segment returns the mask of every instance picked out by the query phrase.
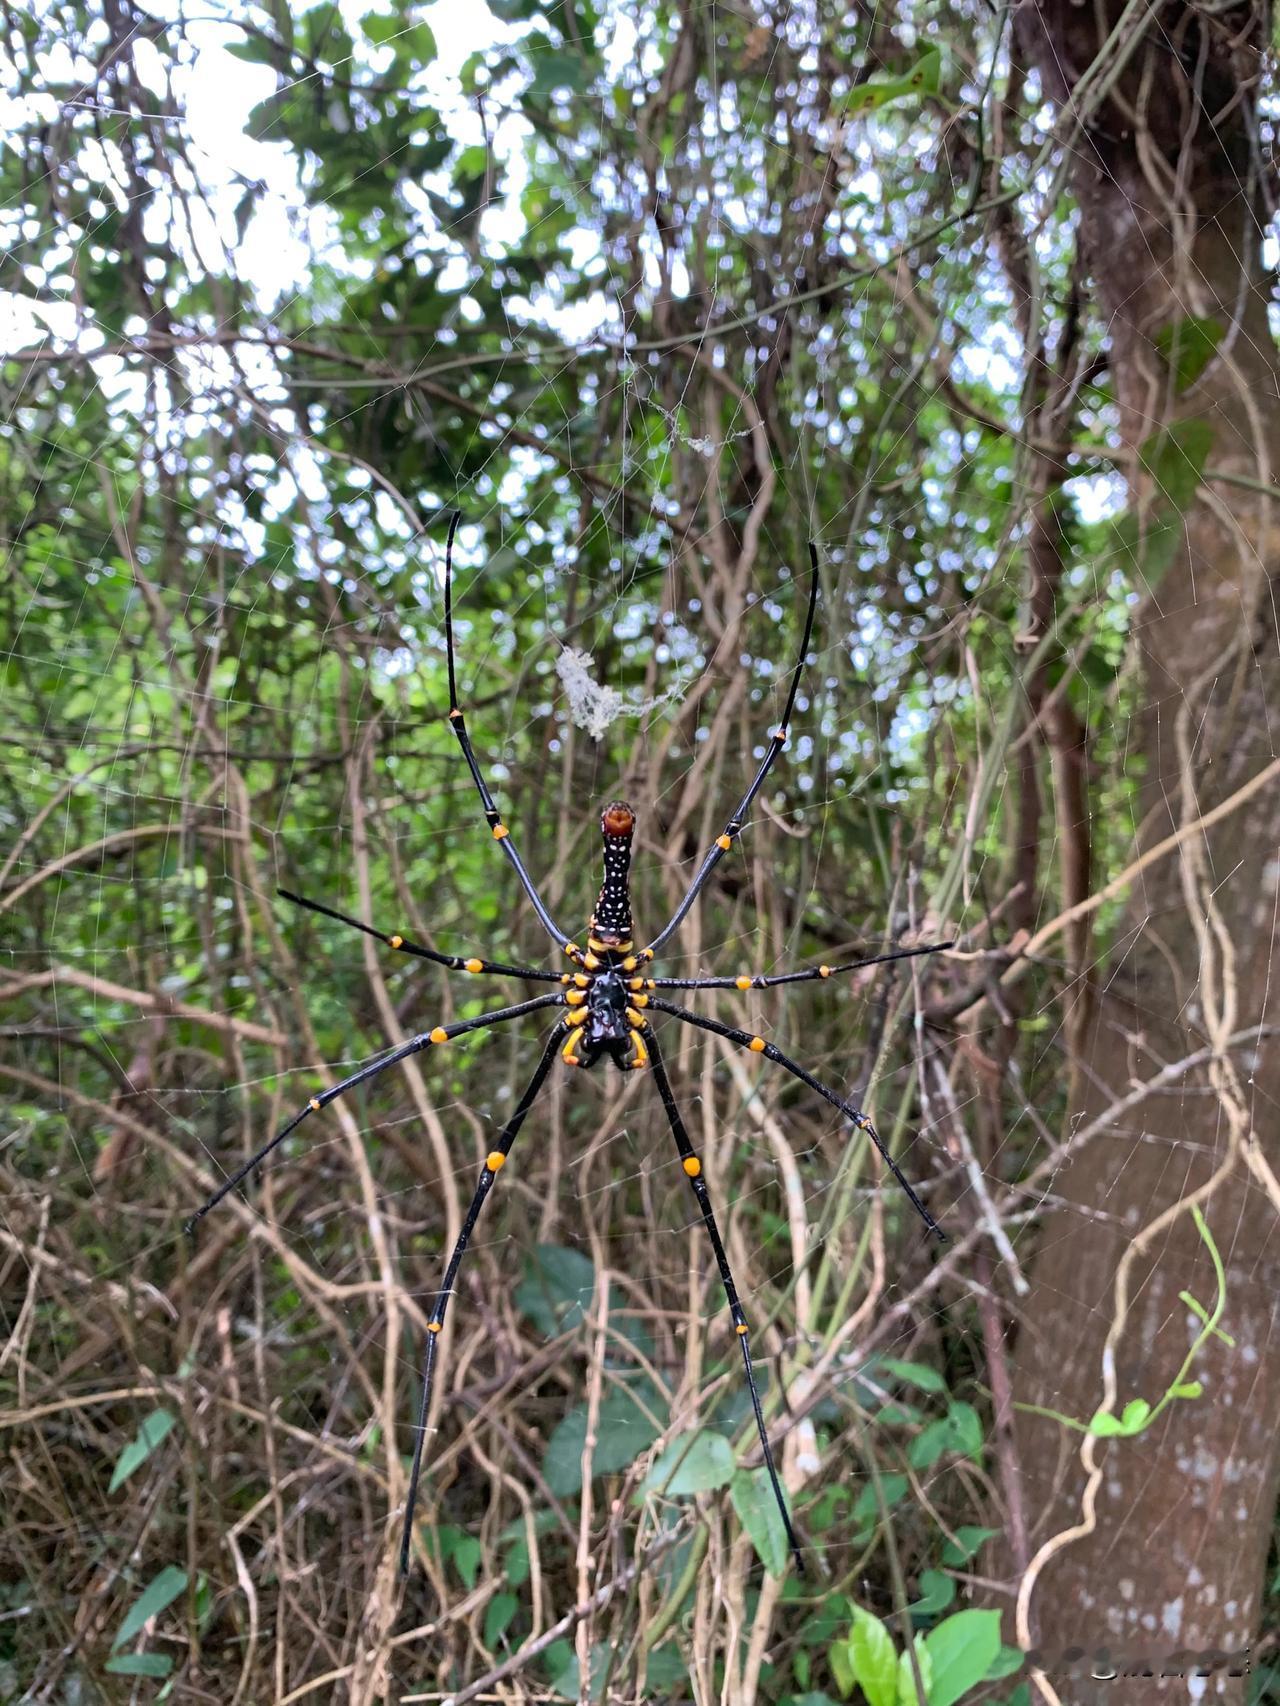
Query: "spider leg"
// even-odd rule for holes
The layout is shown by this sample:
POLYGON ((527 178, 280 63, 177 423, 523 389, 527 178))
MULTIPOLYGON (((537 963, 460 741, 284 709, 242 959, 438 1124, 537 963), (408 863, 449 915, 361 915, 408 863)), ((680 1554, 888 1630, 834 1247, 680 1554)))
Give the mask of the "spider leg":
POLYGON ((826 965, 778 975, 741 974, 735 977, 712 977, 684 979, 660 978, 652 981, 652 988, 683 989, 756 989, 823 979, 871 966, 939 952, 954 946, 953 940, 914 948, 890 952, 855 961, 834 965, 826 965))
POLYGON ((561 931, 549 914, 532 879, 513 845, 508 828, 504 825, 482 774, 466 729, 464 715, 458 704, 452 613, 452 551, 454 538, 461 519, 460 512, 453 512, 447 538, 444 590, 447 661, 450 696, 449 720, 460 745, 482 803, 483 814, 493 836, 502 847, 543 926, 561 949, 568 946, 570 938, 561 931))
POLYGON ((925 1206, 893 1157, 869 1117, 841 1097, 771 1043, 758 1036, 711 1018, 700 1016, 654 995, 650 1000, 650 1006, 673 1016, 692 1026, 723 1037, 779 1065, 813 1089, 846 1116, 858 1130, 870 1137, 887 1166, 930 1232, 945 1242, 946 1235, 925 1206))
POLYGON ((396 933, 387 933, 327 905, 308 899, 279 887, 277 893, 292 904, 328 917, 360 931, 403 953, 426 960, 450 970, 479 974, 508 976, 526 980, 558 983, 563 981, 560 974, 537 968, 490 961, 474 957, 465 958, 442 954, 417 944, 396 933))
POLYGON ((558 993, 540 996, 524 1002, 419 1034, 381 1058, 363 1066, 340 1082, 312 1098, 306 1107, 282 1128, 213 1193, 186 1223, 186 1231, 192 1232, 200 1220, 215 1207, 252 1172, 306 1119, 354 1087, 380 1074, 399 1062, 433 1045, 438 1045, 473 1030, 505 1022, 548 1007, 564 1005, 563 996, 558 993))
POLYGON ((643 1032, 650 1054, 654 1078, 668 1118, 685 1173, 693 1190, 711 1241, 736 1333, 740 1342, 745 1370, 764 1460, 798 1572, 803 1575, 805 1568, 771 1450, 753 1368, 748 1338, 748 1327, 716 1222, 701 1164, 690 1140, 677 1106, 653 1029, 645 1023, 643 1032))
POLYGON ((424 1354, 420 1408, 402 1532, 399 1571, 402 1578, 408 1572, 413 1526, 428 1419, 437 1343, 460 1263, 487 1196, 546 1077, 569 1027, 562 1020, 552 1031, 531 1080, 493 1150, 488 1155, 459 1236, 449 1260, 428 1325, 424 1354))
POLYGON ((811 583, 803 636, 796 664, 794 668, 781 722, 771 735, 768 748, 756 774, 713 846, 709 849, 670 921, 649 944, 650 957, 682 922, 712 872, 742 830, 745 817, 785 742, 813 629, 819 585, 819 567, 815 544, 810 540, 808 547, 811 566, 811 583))

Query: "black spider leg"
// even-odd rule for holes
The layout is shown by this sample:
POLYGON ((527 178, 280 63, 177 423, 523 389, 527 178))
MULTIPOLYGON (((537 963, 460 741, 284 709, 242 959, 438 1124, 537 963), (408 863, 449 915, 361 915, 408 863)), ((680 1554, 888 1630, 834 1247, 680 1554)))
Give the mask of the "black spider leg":
POLYGON ((305 1108, 279 1131, 214 1192, 186 1223, 186 1230, 191 1233, 199 1221, 216 1206, 251 1173, 306 1119, 357 1085, 380 1074, 399 1062, 431 1046, 442 1044, 467 1032, 505 1022, 551 1006, 564 1005, 563 993, 543 995, 524 1002, 419 1034, 381 1058, 362 1067, 339 1083, 313 1097, 305 1108))
POLYGON ((404 1578, 409 1568, 413 1522, 424 1451, 438 1338, 463 1254, 491 1188, 534 1101, 545 1080, 569 1026, 562 1021, 552 1031, 531 1080, 493 1150, 489 1152, 457 1242, 451 1254, 429 1322, 424 1355, 420 1407, 402 1533, 398 1573, 404 1578))
POLYGON ((892 1156, 869 1117, 844 1099, 780 1050, 771 1042, 715 1019, 703 1017, 656 996, 650 996, 650 1006, 678 1018, 695 1027, 723 1037, 779 1065, 813 1089, 846 1116, 858 1130, 870 1137, 893 1176, 930 1232, 945 1242, 946 1235, 926 1207, 892 1156))
POLYGON ((465 958, 443 954, 419 945, 396 933, 387 933, 325 904, 310 900, 279 887, 277 893, 292 904, 307 909, 356 929, 403 953, 426 960, 450 970, 479 974, 507 976, 526 980, 558 983, 563 981, 560 974, 532 967, 495 962, 475 957, 465 958))
POLYGON ((768 748, 753 780, 715 843, 707 853, 671 920, 649 944, 649 954, 656 952, 683 920, 712 872, 742 830, 745 817, 785 742, 813 629, 819 585, 819 568, 816 548, 811 540, 808 545, 812 574, 808 605, 802 642, 792 677, 781 722, 771 735, 768 748))
POLYGON ((452 549, 461 514, 455 511, 451 518, 447 540, 444 591, 447 662, 450 697, 449 720, 457 737, 481 800, 485 819, 515 871, 543 926, 561 949, 568 945, 570 938, 561 931, 549 914, 532 879, 513 845, 508 828, 503 824, 476 759, 465 725, 464 715, 458 704, 452 614, 452 549))
POLYGON ((682 1165, 692 1187, 711 1241, 737 1336, 740 1342, 745 1370, 764 1460, 798 1572, 804 1574, 805 1568, 771 1450, 750 1353, 747 1324, 716 1222, 701 1164, 690 1140, 675 1100, 653 1029, 646 1022, 643 1032, 650 1053, 652 1070, 681 1159, 682 1165))
POLYGON ((939 952, 954 947, 954 940, 909 949, 890 952, 868 958, 836 965, 826 965, 778 975, 740 975, 736 977, 718 976, 685 979, 663 978, 652 980, 651 987, 673 989, 756 989, 828 978, 867 967, 939 952))

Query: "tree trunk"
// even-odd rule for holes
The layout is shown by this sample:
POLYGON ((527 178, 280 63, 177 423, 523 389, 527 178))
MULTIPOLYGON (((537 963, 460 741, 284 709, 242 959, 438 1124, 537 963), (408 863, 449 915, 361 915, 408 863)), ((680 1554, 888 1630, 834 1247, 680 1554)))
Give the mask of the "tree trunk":
MULTIPOLYGON (((1221 1667, 1204 1683, 1069 1677, 1054 1656, 1071 1647, 1151 1657, 1157 1676, 1176 1653, 1256 1644, 1262 1579, 1277 1490, 1280 1357, 1275 1353, 1280 1080, 1271 974, 1280 881, 1280 786, 1271 778, 1206 831, 1194 829, 1133 882, 1084 1043, 1076 1126, 1105 1126, 1058 1174, 1016 1348, 1015 1398, 1080 1419, 1140 1397, 1154 1405, 1175 1379, 1201 1324, 1179 1293, 1215 1304, 1214 1266, 1188 1209, 1198 1199, 1226 1269, 1225 1341, 1212 1336, 1184 1378, 1203 1382, 1203 1396, 1176 1400, 1136 1438, 1090 1439, 1040 1415, 1020 1415, 1018 1433, 1033 1558, 1018 1636, 1046 1652, 1047 1699, 1143 1706, 1158 1697, 1242 1700, 1245 1684, 1221 1667), (1140 1082, 1193 1055, 1198 1064, 1168 1073, 1162 1089, 1109 1121, 1105 1111, 1140 1082)), ((1174 558, 1153 584, 1135 579, 1134 639, 1139 709, 1128 739, 1142 778, 1133 856, 1195 823, 1273 764, 1280 713, 1277 504, 1250 482, 1272 487, 1280 460, 1280 376, 1258 243, 1271 199, 1256 140, 1255 90, 1269 22, 1261 10, 1200 11, 1181 3, 1127 11, 1120 0, 1050 0, 1020 13, 1019 50, 1071 131, 1065 139, 1096 302, 1105 316, 1133 501, 1153 520, 1168 507, 1137 452, 1169 423, 1205 422, 1213 433, 1206 477, 1184 513, 1174 558), (1205 371, 1180 387, 1171 370, 1168 338, 1192 316, 1223 329, 1205 371)))

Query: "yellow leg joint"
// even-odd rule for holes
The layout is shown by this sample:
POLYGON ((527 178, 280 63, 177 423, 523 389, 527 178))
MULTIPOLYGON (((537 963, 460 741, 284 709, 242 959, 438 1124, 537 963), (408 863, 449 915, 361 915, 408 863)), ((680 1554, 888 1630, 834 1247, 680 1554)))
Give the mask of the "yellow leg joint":
POLYGON ((493 827, 492 833, 495 840, 501 840, 509 835, 509 829, 504 825, 500 823, 493 827))
POLYGON ((312 1111, 320 1111, 322 1104, 319 1098, 312 1097, 309 1101, 309 1106, 312 1111))
POLYGON ((821 978, 829 978, 831 975, 831 968, 827 965, 821 965, 819 968, 819 974, 821 978))
POLYGON ((428 1322, 428 1331, 434 1334, 438 1334, 442 1329, 442 1323, 435 1321, 428 1322))
POLYGON ((738 976, 735 980, 736 988, 744 991, 749 989, 752 984, 752 978, 746 974, 738 976))
POLYGON ((394 949, 398 949, 402 947, 403 943, 403 938, 398 934, 393 934, 388 939, 389 945, 394 949))
POLYGON ((736 1326, 736 1333, 740 1336, 745 1336, 748 1332, 748 1327, 746 1323, 738 1323, 736 1326))
POLYGON ((579 1026, 585 1023, 589 1016, 589 1010, 585 1007, 579 1007, 568 1012, 565 1016, 565 1022, 572 1026, 579 1026))
POLYGON ((505 1163, 507 1158, 503 1152, 493 1150, 486 1158, 486 1166, 492 1173, 497 1173, 505 1163))
POLYGON ((449 1040, 448 1033, 443 1027, 436 1027, 430 1032, 429 1039, 432 1044, 443 1044, 449 1040))
POLYGON ((752 1052, 760 1053, 764 1051, 766 1047, 765 1040, 757 1036, 751 1039, 748 1046, 752 1052))
POLYGON ((701 1163, 698 1157, 692 1155, 684 1158, 682 1163, 684 1172, 691 1178, 699 1176, 702 1170, 701 1163))
POLYGON ((563 1049, 561 1057, 565 1064, 576 1067, 582 1063, 576 1052, 577 1042, 577 1035, 570 1035, 563 1049))
POLYGON ((726 834, 723 834, 717 838, 717 845, 721 850, 728 851, 732 844, 730 836, 726 834))
POLYGON ((483 969, 483 961, 477 958, 471 958, 465 961, 464 968, 468 972, 474 974, 480 973, 483 969))
POLYGON ((567 1004, 571 1007, 579 1007, 585 1003, 587 999, 585 992, 580 989, 571 989, 566 994, 564 998, 567 1004))

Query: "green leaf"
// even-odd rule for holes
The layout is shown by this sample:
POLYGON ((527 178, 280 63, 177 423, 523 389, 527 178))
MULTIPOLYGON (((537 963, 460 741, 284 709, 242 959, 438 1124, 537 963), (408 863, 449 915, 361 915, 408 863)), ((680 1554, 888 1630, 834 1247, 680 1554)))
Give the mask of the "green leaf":
POLYGON ((516 1305, 548 1340, 580 1325, 595 1293, 595 1272, 591 1260, 574 1249, 552 1245, 538 1245, 526 1258, 524 1280, 515 1292, 516 1305))
POLYGON ((1224 325, 1215 318, 1189 316, 1166 325, 1157 332, 1155 340, 1157 348, 1172 372, 1175 391, 1180 393, 1188 389, 1203 372, 1213 357, 1224 334, 1224 325))
POLYGON ((739 1521, 750 1538, 761 1561, 772 1576, 780 1576, 785 1569, 789 1552, 785 1528, 767 1471, 764 1467, 754 1470, 743 1470, 735 1473, 730 1484, 730 1495, 739 1521))
MULTIPOLYGON (((861 1490, 855 1503, 852 1515, 854 1523, 860 1531, 872 1528, 879 1517, 879 1506, 874 1483, 868 1482, 861 1490)), ((886 1509, 892 1509, 906 1494, 909 1484, 908 1478, 904 1475, 893 1473, 880 1476, 880 1489, 886 1509)))
POLYGON ((1169 1390, 1174 1398, 1195 1399, 1203 1396, 1203 1383, 1197 1379, 1192 1381, 1176 1384, 1169 1390))
POLYGON ((955 1541, 948 1540, 943 1547, 942 1563, 954 1567, 962 1567, 973 1559, 986 1541, 1000 1533, 999 1529, 966 1525, 955 1529, 955 1541))
POLYGON ((188 1572, 175 1566, 167 1566, 156 1575, 128 1612, 113 1642, 113 1649, 121 1647, 138 1634, 147 1622, 168 1607, 186 1588, 188 1581, 188 1572))
POLYGON ((1170 424, 1146 440, 1140 448, 1140 463, 1164 501, 1181 515, 1189 507, 1201 482, 1209 451, 1213 442, 1213 429, 1207 421, 1194 418, 1170 424))
POLYGON ((226 44, 224 51, 244 62, 261 65, 275 65, 273 45, 257 35, 243 41, 226 44))
POLYGON ((828 1656, 829 1664, 838 1690, 843 1698, 848 1698, 856 1684, 849 1652, 849 1644, 847 1639, 839 1639, 831 1645, 828 1656))
POLYGON ((134 1438, 123 1450, 115 1466, 108 1489, 113 1494, 161 1444, 176 1424, 177 1418, 172 1412, 162 1407, 153 1411, 143 1419, 134 1438))
POLYGON ((892 102, 917 94, 935 95, 939 89, 942 58, 938 48, 928 49, 909 71, 897 77, 879 77, 868 79, 851 92, 844 105, 845 115, 854 115, 879 108, 892 102))
POLYGON ((495 1594, 486 1608, 483 1629, 483 1641, 486 1648, 492 1653, 498 1646, 519 1608, 519 1602, 516 1596, 508 1592, 495 1594))
POLYGON ((688 1681, 688 1668, 677 1643, 673 1641, 651 1651, 648 1655, 645 1672, 645 1690, 655 1698, 666 1694, 669 1698, 675 1685, 688 1681))
MULTIPOLYGON (((661 1410, 662 1399, 653 1383, 646 1378, 634 1385, 614 1385, 600 1405, 596 1444, 592 1460, 593 1478, 626 1469, 647 1450, 662 1431, 654 1413, 661 1410)), ((559 1423, 549 1439, 543 1468, 549 1487, 558 1497, 570 1496, 580 1490, 583 1446, 586 1438, 587 1407, 578 1405, 559 1423)))
POLYGON ((931 1699, 932 1665, 929 1653, 923 1643, 923 1637, 917 1633, 913 1643, 917 1665, 913 1668, 910 1653, 906 1649, 899 1655, 897 1667, 897 1706, 928 1706, 931 1699), (918 1667, 923 1696, 916 1684, 916 1668, 918 1667))
POLYGON ((972 1610, 959 1612, 945 1619, 929 1632, 925 1640, 933 1671, 928 1706, 949 1706, 983 1678, 1000 1649, 1000 1614, 997 1610, 972 1610))
POLYGON ((953 1436, 949 1421, 942 1419, 928 1424, 909 1444, 907 1454, 909 1463, 918 1470, 929 1469, 953 1444, 953 1436))
POLYGON ((1100 1438, 1117 1436, 1123 1433, 1123 1426, 1118 1418, 1109 1412, 1101 1410, 1096 1413, 1089 1423, 1086 1432, 1100 1438))
POLYGON ((913 1614, 932 1617, 944 1610, 953 1602, 957 1591, 954 1579, 938 1570, 927 1569, 921 1572, 919 1580, 920 1598, 911 1608, 913 1614))
POLYGON ((947 1419, 953 1441, 952 1449, 977 1460, 981 1457, 984 1441, 981 1419, 976 1409, 964 1401, 955 1400, 949 1405, 947 1419))
POLYGON ((558 89, 567 88, 575 92, 581 92, 586 86, 587 81, 585 67, 579 59, 565 54, 550 52, 538 52, 534 57, 534 75, 528 92, 535 95, 548 95, 558 89))
POLYGON ((941 1394, 947 1391, 945 1379, 938 1371, 927 1365, 891 1358, 881 1358, 880 1365, 901 1380, 927 1392, 941 1394))
POLYGON ((104 1668, 106 1672, 113 1674, 163 1678, 169 1675, 173 1667, 173 1660, 169 1655, 161 1653, 139 1653, 135 1654, 115 1654, 106 1661, 104 1668))
POLYGON ((1137 1433, 1145 1424, 1151 1413, 1151 1406, 1145 1399, 1136 1398, 1127 1403, 1122 1413, 1121 1422, 1124 1431, 1129 1434, 1137 1433))
POLYGON ((1023 1666, 1026 1656, 1021 1648, 1002 1644, 983 1677, 984 1682, 999 1681, 1006 1677, 1017 1673, 1023 1666))
POLYGON ((895 1706, 897 1687, 897 1654, 891 1635, 883 1623, 863 1608, 855 1607, 853 1624, 848 1643, 848 1654, 854 1677, 866 1698, 869 1706, 895 1706))
POLYGON ((1097 1437, 1130 1437, 1142 1431, 1151 1413, 1151 1406, 1144 1398, 1134 1398, 1127 1403, 1120 1417, 1105 1411, 1099 1411, 1090 1421, 1087 1431, 1097 1437))
POLYGON ((558 1497, 571 1496, 581 1489, 581 1461, 587 1427, 587 1412, 585 1406, 576 1406, 557 1424, 548 1441, 543 1464, 543 1473, 549 1490, 558 1497))
POLYGON ((731 1445, 722 1435, 703 1429, 692 1436, 682 1435, 668 1445, 650 1470, 641 1492, 659 1492, 668 1497, 682 1497, 717 1489, 730 1483, 735 1473, 735 1462, 731 1445))
POLYGON ((475 1585, 482 1556, 482 1547, 480 1541, 469 1535, 463 1534, 458 1537, 452 1548, 452 1560, 465 1586, 470 1591, 475 1585))
POLYGON ((875 1420, 883 1425, 890 1426, 916 1426, 924 1423, 924 1413, 915 1406, 896 1398, 884 1404, 875 1414, 875 1420))

